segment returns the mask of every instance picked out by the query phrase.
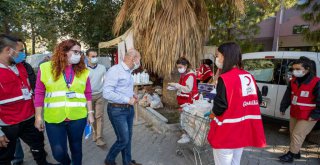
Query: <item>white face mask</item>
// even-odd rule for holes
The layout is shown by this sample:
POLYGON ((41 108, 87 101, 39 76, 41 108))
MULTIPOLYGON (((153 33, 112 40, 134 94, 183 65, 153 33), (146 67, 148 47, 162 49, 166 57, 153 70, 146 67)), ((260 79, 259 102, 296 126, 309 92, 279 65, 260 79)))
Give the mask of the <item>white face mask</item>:
POLYGON ((70 58, 69 59, 69 63, 72 64, 78 64, 80 62, 81 56, 80 54, 72 54, 70 58))
POLYGON ((181 74, 185 73, 186 72, 186 68, 182 67, 184 68, 178 68, 178 72, 181 74))
POLYGON ((302 70, 293 70, 293 75, 296 77, 302 77, 306 74, 302 72, 304 71, 302 70))
POLYGON ((134 69, 133 67, 134 70, 139 68, 140 66, 140 61, 139 63, 135 63, 134 61, 134 69))
POLYGON ((91 63, 94 64, 98 63, 98 58, 97 57, 93 57, 92 59, 91 57, 91 63))
POLYGON ((223 63, 220 63, 218 57, 215 61, 215 66, 216 64, 217 68, 222 69, 223 67, 223 63))

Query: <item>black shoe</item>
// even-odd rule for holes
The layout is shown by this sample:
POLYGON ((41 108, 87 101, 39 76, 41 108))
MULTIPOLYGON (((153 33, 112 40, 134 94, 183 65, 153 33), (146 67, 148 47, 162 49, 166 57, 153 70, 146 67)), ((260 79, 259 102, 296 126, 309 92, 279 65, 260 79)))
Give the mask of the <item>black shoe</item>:
POLYGON ((132 160, 130 164, 131 165, 143 165, 139 163, 138 163, 134 160, 132 160))
POLYGON ((111 163, 105 162, 105 165, 116 165, 116 163, 111 163))
POLYGON ((300 159, 301 157, 301 155, 299 151, 297 154, 293 154, 294 159, 300 159))
POLYGON ((12 165, 23 165, 23 161, 18 162, 12 163, 12 165))
POLYGON ((293 154, 293 153, 289 151, 284 155, 280 156, 279 159, 281 162, 285 162, 292 163, 295 157, 295 159, 300 159, 301 157, 300 152, 297 154, 293 154))

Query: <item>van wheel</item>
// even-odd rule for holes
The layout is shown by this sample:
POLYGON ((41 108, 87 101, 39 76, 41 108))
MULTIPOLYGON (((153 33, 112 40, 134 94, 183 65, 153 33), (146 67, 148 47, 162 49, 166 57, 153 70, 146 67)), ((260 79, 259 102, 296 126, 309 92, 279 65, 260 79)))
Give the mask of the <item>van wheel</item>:
POLYGON ((310 132, 310 133, 306 138, 308 141, 313 143, 320 144, 320 130, 314 130, 310 132))

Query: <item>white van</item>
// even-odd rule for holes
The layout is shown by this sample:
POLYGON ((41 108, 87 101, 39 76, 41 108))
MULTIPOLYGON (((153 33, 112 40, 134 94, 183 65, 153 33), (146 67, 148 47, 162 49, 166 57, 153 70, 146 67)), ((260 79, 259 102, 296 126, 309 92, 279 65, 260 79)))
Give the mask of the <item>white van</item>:
POLYGON ((308 57, 310 59, 314 62, 314 66, 316 66, 316 73, 319 78, 320 76, 320 53, 312 52, 305 52, 283 51, 279 51, 277 52, 261 52, 242 54, 242 60, 244 69, 251 73, 255 77, 258 86, 262 94, 263 100, 261 107, 261 113, 266 116, 283 120, 289 120, 290 114, 289 108, 283 117, 280 113, 280 104, 287 87, 290 77, 291 79, 291 72, 292 62, 302 56, 308 57))

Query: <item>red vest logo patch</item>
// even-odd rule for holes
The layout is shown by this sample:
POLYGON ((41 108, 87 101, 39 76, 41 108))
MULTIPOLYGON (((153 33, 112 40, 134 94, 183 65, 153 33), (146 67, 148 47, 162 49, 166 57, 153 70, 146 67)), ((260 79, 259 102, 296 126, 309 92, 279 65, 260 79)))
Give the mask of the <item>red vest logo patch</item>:
POLYGON ((256 89, 255 84, 251 75, 249 74, 241 74, 243 75, 239 75, 240 80, 241 82, 242 92, 242 96, 254 95, 258 94, 257 93, 256 89))

